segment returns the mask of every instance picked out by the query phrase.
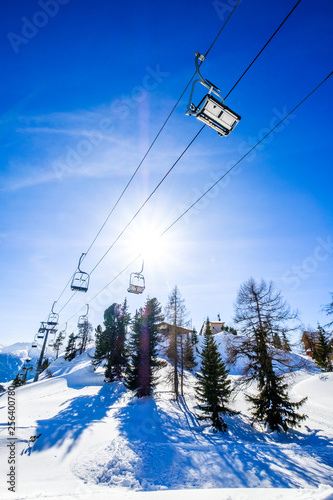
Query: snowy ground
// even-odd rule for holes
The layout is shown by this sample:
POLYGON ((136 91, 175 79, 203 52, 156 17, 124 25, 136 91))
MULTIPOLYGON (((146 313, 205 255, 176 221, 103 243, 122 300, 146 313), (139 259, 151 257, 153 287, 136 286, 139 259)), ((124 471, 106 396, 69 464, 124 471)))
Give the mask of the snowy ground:
MULTIPOLYGON (((17 481, 16 493, 7 490, 6 475, 9 471, 8 459, 7 394, 0 396, 1 441, 0 488, 1 498, 30 499, 40 498, 49 499, 76 498, 84 500, 109 498, 147 500, 154 499, 195 500, 209 495, 210 500, 299 499, 333 500, 333 389, 333 374, 299 371, 293 377, 290 396, 296 400, 308 395, 308 400, 301 409, 309 416, 301 428, 282 435, 266 433, 250 426, 248 406, 242 393, 237 396, 233 406, 243 414, 227 418, 229 432, 225 434, 213 434, 208 426, 199 424, 195 416, 194 377, 189 375, 186 390, 186 397, 176 402, 164 380, 168 368, 160 369, 160 381, 153 399, 137 401, 120 383, 104 384, 102 370, 93 371, 90 356, 86 353, 69 363, 60 358, 51 367, 54 377, 17 389, 16 471, 17 481), (30 436, 42 434, 33 445, 29 444, 30 436)), ((236 379, 237 372, 231 376, 236 379)))

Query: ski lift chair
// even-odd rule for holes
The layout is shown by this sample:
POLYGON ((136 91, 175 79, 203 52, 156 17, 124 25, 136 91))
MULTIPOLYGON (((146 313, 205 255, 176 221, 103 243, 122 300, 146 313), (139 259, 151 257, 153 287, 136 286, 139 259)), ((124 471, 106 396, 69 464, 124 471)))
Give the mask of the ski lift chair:
POLYGON ((54 312, 54 305, 56 304, 56 300, 53 304, 51 311, 50 315, 49 313, 48 319, 46 325, 46 329, 48 330, 52 330, 54 326, 55 326, 58 324, 59 318, 59 314, 54 312))
POLYGON ((37 348, 38 346, 37 342, 33 341, 32 344, 31 348, 32 347, 33 348, 37 348))
POLYGON ((145 289, 145 281, 144 276, 140 273, 131 273, 130 277, 130 281, 128 291, 129 293, 142 294, 145 289))
POLYGON ((134 272, 130 274, 129 286, 127 291, 130 293, 141 294, 145 289, 145 280, 143 274, 142 274, 144 266, 144 259, 142 262, 142 267, 140 271, 141 272, 134 272))
POLYGON ((77 323, 78 328, 85 326, 88 322, 88 318, 89 306, 90 305, 86 304, 87 308, 87 311, 85 315, 83 315, 79 316, 78 321, 78 325, 77 323))
POLYGON ((41 322, 41 325, 38 331, 38 333, 45 335, 43 334, 45 333, 47 328, 46 327, 47 323, 45 322, 41 322))
POLYGON ((190 116, 194 116, 207 125, 217 131, 220 136, 227 136, 236 126, 241 118, 239 115, 226 106, 222 97, 220 94, 221 90, 208 80, 203 78, 200 72, 198 61, 199 59, 202 63, 206 57, 196 52, 195 63, 196 67, 196 71, 199 77, 193 83, 186 114, 190 116), (191 102, 195 85, 196 83, 200 83, 204 86, 209 89, 208 93, 200 102, 197 106, 191 102), (216 94, 217 98, 211 94, 216 94))
POLYGON ((74 273, 73 278, 71 284, 71 289, 72 291, 76 291, 87 292, 89 285, 89 281, 90 277, 88 273, 81 271, 80 266, 82 258, 87 254, 83 253, 82 254, 79 261, 77 271, 74 273))

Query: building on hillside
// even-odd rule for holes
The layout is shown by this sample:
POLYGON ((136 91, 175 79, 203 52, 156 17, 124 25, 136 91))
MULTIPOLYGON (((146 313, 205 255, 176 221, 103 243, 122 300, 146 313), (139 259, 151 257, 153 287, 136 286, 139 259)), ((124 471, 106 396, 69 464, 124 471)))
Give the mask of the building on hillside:
MULTIPOLYGON (((159 333, 166 335, 166 336, 169 335, 172 330, 173 327, 174 326, 166 322, 162 322, 158 327, 157 329, 159 333)), ((180 334, 188 335, 192 334, 193 331, 194 330, 183 327, 177 326, 177 333, 180 334)))
MULTIPOLYGON (((224 322, 218 321, 211 321, 209 322, 211 330, 213 334, 219 333, 226 330, 225 329, 224 322)), ((202 326, 199 332, 199 335, 203 335, 204 332, 206 327, 206 321, 205 321, 202 326)))
MULTIPOLYGON (((318 339, 318 332, 316 331, 304 331, 302 336, 301 338, 301 342, 303 342, 305 352, 308 356, 313 357, 318 339)), ((332 347, 333 345, 333 334, 328 334, 332 347)))
POLYGON ((308 356, 312 357, 315 350, 315 347, 317 339, 317 332, 308 331, 304 331, 302 336, 301 341, 304 345, 305 352, 308 356))

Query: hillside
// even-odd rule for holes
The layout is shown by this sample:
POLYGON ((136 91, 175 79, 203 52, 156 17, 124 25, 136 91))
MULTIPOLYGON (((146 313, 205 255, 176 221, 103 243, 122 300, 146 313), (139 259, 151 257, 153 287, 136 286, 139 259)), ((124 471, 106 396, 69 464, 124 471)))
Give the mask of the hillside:
MULTIPOLYGON (((105 384, 102 367, 94 372, 90 357, 92 349, 68 363, 61 357, 50 366, 54 378, 41 380, 35 384, 30 383, 17 390, 17 455, 19 459, 18 474, 19 478, 17 499, 48 498, 66 498, 93 499, 97 498, 146 499, 164 498, 201 499, 207 494, 213 500, 268 499, 310 499, 333 500, 333 463, 332 454, 333 423, 332 419, 333 397, 333 374, 323 374, 317 371, 298 370, 290 380, 292 387, 290 394, 295 400, 307 395, 308 399, 303 408, 308 417, 300 429, 283 434, 269 434, 251 427, 247 404, 242 393, 238 394, 233 406, 243 413, 227 418, 228 434, 214 434, 208 425, 202 425, 196 418, 194 391, 195 378, 191 373, 187 376, 185 397, 176 403, 166 382, 168 365, 159 371, 159 383, 152 399, 137 400, 121 383, 105 384), (33 445, 29 444, 30 436, 42 434, 33 445)), ((1 427, 1 456, 7 456, 7 428, 1 427)), ((1 395, 1 421, 6 423, 7 395, 1 395)), ((2 483, 0 490, 3 498, 14 498, 2 483)), ((220 350, 224 352, 226 335, 219 334, 220 350)), ((241 367, 234 367, 231 377, 236 381, 241 367)), ((2 461, 2 476, 8 466, 2 461)))

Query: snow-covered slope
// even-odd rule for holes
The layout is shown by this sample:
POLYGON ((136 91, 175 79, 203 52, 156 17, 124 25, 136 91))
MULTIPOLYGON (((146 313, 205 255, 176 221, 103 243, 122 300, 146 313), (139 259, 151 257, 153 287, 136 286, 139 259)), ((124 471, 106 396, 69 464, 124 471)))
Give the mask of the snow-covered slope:
MULTIPOLYGON (((247 404, 242 394, 238 394, 233 406, 243 413, 227 419, 228 434, 213 434, 210 427, 197 422, 194 392, 195 377, 188 373, 184 398, 175 401, 166 380, 168 366, 159 371, 160 379, 153 398, 139 401, 119 383, 105 384, 102 367, 95 372, 91 364, 92 349, 71 362, 64 361, 62 356, 50 366, 53 377, 17 389, 17 438, 16 446, 18 482, 16 496, 8 490, 4 480, 0 486, 1 498, 30 499, 40 498, 127 499, 201 499, 209 495, 211 500, 270 499, 310 499, 333 500, 333 442, 332 402, 333 374, 310 374, 304 371, 297 372, 292 382, 291 397, 297 399, 307 394, 308 400, 303 408, 309 417, 299 430, 289 431, 286 435, 268 434, 251 427, 247 404), (39 436, 34 444, 29 443, 30 436, 39 436)), ((7 393, 0 396, 1 438, 1 477, 5 478, 8 471, 7 408, 7 393)), ((237 373, 231 377, 237 379, 237 373)))

